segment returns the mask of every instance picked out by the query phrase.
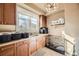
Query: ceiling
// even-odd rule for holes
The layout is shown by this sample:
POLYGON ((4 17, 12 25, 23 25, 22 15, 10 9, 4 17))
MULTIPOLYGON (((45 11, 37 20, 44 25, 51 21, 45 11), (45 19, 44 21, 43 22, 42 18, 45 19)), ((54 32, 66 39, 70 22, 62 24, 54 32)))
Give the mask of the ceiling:
POLYGON ((27 3, 25 4, 32 8, 38 11, 42 14, 46 15, 50 15, 50 14, 58 12, 62 10, 64 10, 63 4, 61 3, 56 3, 56 8, 57 6, 56 11, 52 11, 48 12, 46 11, 45 6, 46 3, 27 3))

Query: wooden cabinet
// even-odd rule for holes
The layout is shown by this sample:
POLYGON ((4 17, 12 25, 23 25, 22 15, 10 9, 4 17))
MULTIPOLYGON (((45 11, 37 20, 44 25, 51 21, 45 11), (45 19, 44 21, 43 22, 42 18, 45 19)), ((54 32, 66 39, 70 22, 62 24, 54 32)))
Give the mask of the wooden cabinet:
POLYGON ((41 45, 42 43, 42 47, 45 47, 45 39, 46 39, 44 35, 42 38, 41 45))
POLYGON ((29 52, 28 41, 22 41, 17 43, 16 44, 16 55, 19 56, 28 56, 29 54, 28 55, 29 52))
POLYGON ((33 55, 31 54, 33 53, 37 50, 36 43, 36 38, 31 38, 29 41, 29 55, 33 55))
POLYGON ((15 56, 15 44, 11 44, 9 45, 5 45, 7 46, 0 47, 0 56, 15 56))
POLYGON ((45 45, 45 38, 46 40, 45 36, 41 36, 37 37, 29 38, 29 40, 23 40, 22 38, 22 41, 16 42, 12 43, 14 44, 9 44, 2 47, 0 47, 0 56, 26 56, 31 55, 36 51, 39 49, 44 47, 45 45))
POLYGON ((43 46, 41 46, 42 37, 38 37, 37 40, 37 49, 39 49, 43 46))
POLYGON ((0 24, 3 24, 3 3, 0 3, 0 24))
POLYGON ((47 46, 49 42, 48 39, 48 35, 46 35, 45 38, 45 45, 47 46))
POLYGON ((12 3, 5 3, 4 6, 4 17, 3 15, 4 19, 4 24, 8 24, 12 25, 16 24, 15 20, 16 22, 16 4, 12 3))
POLYGON ((27 40, 23 40, 25 41, 16 42, 18 43, 11 44, 1 47, 0 48, 0 56, 28 56, 29 54, 29 45, 27 40))
POLYGON ((14 3, 3 3, 1 4, 0 2, 0 24, 11 25, 15 25, 16 23, 16 4, 14 3))
POLYGON ((39 15, 39 23, 40 27, 47 27, 47 17, 43 15, 39 15))
POLYGON ((39 49, 45 46, 45 37, 39 37, 37 40, 37 49, 39 49))

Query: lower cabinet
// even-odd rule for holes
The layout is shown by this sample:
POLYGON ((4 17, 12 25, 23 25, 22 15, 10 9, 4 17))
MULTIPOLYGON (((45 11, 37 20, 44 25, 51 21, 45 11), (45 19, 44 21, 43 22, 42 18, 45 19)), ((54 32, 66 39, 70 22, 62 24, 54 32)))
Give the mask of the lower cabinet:
POLYGON ((28 41, 22 41, 17 43, 16 44, 16 56, 28 56, 29 54, 28 55, 29 51, 28 53, 29 48, 28 45, 28 41))
POLYGON ((46 40, 45 36, 38 36, 40 37, 36 37, 24 40, 17 42, 16 42, 12 44, 10 44, 0 47, 0 56, 27 56, 31 55, 36 51, 39 49, 44 47, 45 45, 45 40, 46 40))
POLYGON ((45 46, 45 37, 41 37, 37 38, 37 49, 39 49, 45 46))
POLYGON ((7 45, 2 47, 0 47, 0 56, 28 56, 29 54, 29 46, 28 48, 29 44, 28 46, 28 40, 24 40, 26 41, 21 41, 16 43, 7 45))
POLYGON ((41 43, 43 48, 44 46, 45 48, 45 39, 46 39, 43 35, 42 40, 41 42, 43 43, 41 43))
POLYGON ((9 44, 11 45, 7 45, 3 47, 0 47, 0 56, 15 56, 15 44, 9 44))
POLYGON ((45 38, 45 45, 47 46, 49 42, 48 39, 48 35, 46 35, 45 38))
POLYGON ((37 49, 36 39, 34 38, 35 39, 31 38, 29 41, 29 55, 32 55, 37 49))

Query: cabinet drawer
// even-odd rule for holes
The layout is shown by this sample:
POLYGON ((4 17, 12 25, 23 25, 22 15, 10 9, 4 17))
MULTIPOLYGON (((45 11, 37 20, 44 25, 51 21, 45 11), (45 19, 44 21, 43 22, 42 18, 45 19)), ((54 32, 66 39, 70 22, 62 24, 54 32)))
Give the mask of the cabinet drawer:
POLYGON ((8 45, 1 47, 0 48, 0 52, 1 52, 8 49, 16 47, 15 46, 15 44, 10 44, 12 45, 8 45))
POLYGON ((37 42, 41 42, 43 40, 41 39, 37 39, 37 42))
POLYGON ((29 42, 30 41, 26 40, 25 39, 24 44, 29 44, 29 42))
POLYGON ((16 43, 16 46, 20 46, 24 44, 24 41, 23 41, 16 43))

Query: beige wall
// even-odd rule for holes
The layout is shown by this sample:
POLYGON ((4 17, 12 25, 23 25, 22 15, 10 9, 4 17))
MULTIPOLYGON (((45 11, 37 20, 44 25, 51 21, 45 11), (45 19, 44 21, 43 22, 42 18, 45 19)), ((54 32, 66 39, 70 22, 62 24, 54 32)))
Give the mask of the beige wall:
POLYGON ((65 32, 69 35, 73 37, 75 37, 75 36, 77 32, 76 33, 78 22, 79 24, 79 5, 77 4, 65 4, 65 20, 66 18, 65 23, 66 21, 65 28, 65 32))
POLYGON ((56 20, 57 20, 62 17, 63 19, 64 17, 64 11, 60 11, 60 12, 55 13, 48 16, 47 17, 47 25, 49 30, 49 34, 53 35, 51 37, 51 43, 55 43, 53 44, 58 45, 56 44, 64 46, 64 40, 62 36, 62 32, 64 29, 64 25, 61 25, 51 26, 51 21, 56 20))
POLYGON ((61 36, 62 32, 64 29, 64 25, 61 25, 51 26, 51 21, 56 20, 57 20, 62 17, 63 19, 64 17, 64 11, 60 11, 60 12, 53 14, 49 15, 47 18, 47 24, 49 31, 50 34, 55 35, 61 36))
MULTIPOLYGON (((76 50, 75 48, 76 55, 79 55, 79 36, 78 38, 79 34, 79 25, 78 27, 79 23, 79 4, 64 4, 65 12, 65 33, 70 36, 74 38, 75 44, 76 50)), ((68 45, 71 51, 73 48, 70 48, 70 45, 68 45)), ((68 38, 68 40, 72 40, 70 39, 68 38)))

